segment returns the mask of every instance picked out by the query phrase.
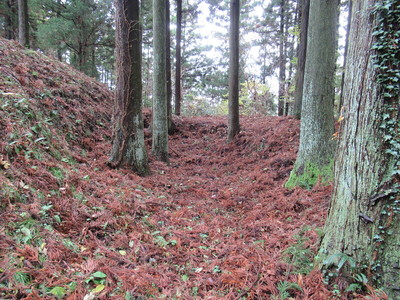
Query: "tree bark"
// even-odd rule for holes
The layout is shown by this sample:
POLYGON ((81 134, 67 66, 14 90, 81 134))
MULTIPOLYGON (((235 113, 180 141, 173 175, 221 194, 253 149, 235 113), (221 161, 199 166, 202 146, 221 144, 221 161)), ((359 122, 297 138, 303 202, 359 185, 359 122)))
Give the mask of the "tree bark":
POLYGON ((347 62, 347 57, 349 38, 350 26, 351 22, 352 10, 352 0, 348 0, 348 14, 346 36, 345 46, 344 55, 343 69, 341 83, 340 93, 340 97, 338 107, 338 114, 339 116, 343 105, 343 92, 344 86, 345 70, 347 62))
POLYGON ((170 1, 166 0, 166 77, 167 99, 167 105, 168 127, 168 133, 172 134, 174 131, 175 127, 172 118, 172 83, 171 78, 172 80, 171 69, 171 44, 170 21, 170 1))
POLYGON ((28 7, 27 0, 18 0, 18 39, 20 44, 25 47, 29 47, 30 46, 29 41, 29 24, 28 7))
POLYGON ((286 185, 288 187, 299 185, 310 189, 318 180, 325 182, 332 180, 332 168, 334 149, 334 142, 331 137, 334 132, 334 118, 333 114, 334 96, 334 77, 336 57, 335 53, 336 45, 336 24, 338 9, 338 1, 315 0, 310 2, 310 11, 307 44, 307 57, 305 66, 304 87, 302 102, 302 114, 299 153, 294 168, 286 185))
MULTIPOLYGON (((342 113, 344 118, 341 124, 340 140, 335 166, 335 178, 334 189, 319 255, 321 259, 336 257, 350 257, 357 267, 356 273, 365 273, 369 278, 369 282, 384 288, 390 299, 400 299, 400 274, 399 270, 400 254, 399 248, 400 242, 399 198, 398 187, 399 177, 393 173, 398 170, 398 158, 389 155, 387 137, 382 125, 385 117, 399 125, 399 116, 398 109, 400 102, 398 94, 388 106, 383 97, 382 87, 378 83, 373 55, 377 54, 370 49, 374 41, 373 28, 377 21, 371 14, 371 7, 377 2, 373 0, 353 1, 353 9, 349 37, 348 55, 345 73, 343 105, 345 109, 342 113)), ((399 140, 399 127, 395 131, 394 142, 399 140)), ((349 270, 343 267, 339 275, 346 276, 349 270)), ((330 268, 327 263, 324 268, 330 268)))
POLYGON ((175 79, 175 114, 180 116, 181 112, 181 57, 181 51, 182 29, 182 0, 177 0, 177 21, 176 25, 177 29, 176 34, 176 63, 175 70, 176 68, 175 79))
POLYGON ((227 137, 228 142, 232 141, 236 135, 240 132, 239 113, 239 36, 240 14, 240 0, 230 0, 230 52, 229 75, 229 110, 228 139, 227 137))
POLYGON ((152 138, 152 153, 157 159, 168 163, 168 124, 166 74, 166 0, 153 0, 153 48, 154 58, 153 81, 153 115, 152 138))
POLYGON ((285 45, 286 41, 285 40, 285 0, 281 0, 280 5, 280 25, 279 36, 280 34, 279 43, 279 79, 278 102, 278 116, 284 116, 285 107, 286 75, 286 64, 285 45))
POLYGON ((115 96, 114 115, 113 142, 110 163, 113 167, 132 167, 134 171, 141 175, 146 175, 150 173, 149 169, 147 152, 144 141, 144 136, 142 110, 142 89, 141 66, 141 31, 139 19, 139 0, 115 0, 116 14, 116 75, 117 75, 115 96))
POLYGON ((301 0, 300 35, 300 41, 298 51, 298 57, 296 77, 295 76, 296 83, 294 99, 294 107, 293 114, 297 119, 301 119, 301 113, 303 90, 304 76, 306 56, 307 42, 308 21, 309 17, 309 12, 310 0, 301 0))
POLYGON ((15 39, 15 33, 17 30, 16 14, 17 16, 16 10, 17 12, 16 5, 16 1, 14 0, 6 0, 5 3, 6 10, 4 24, 5 38, 11 40, 15 39))

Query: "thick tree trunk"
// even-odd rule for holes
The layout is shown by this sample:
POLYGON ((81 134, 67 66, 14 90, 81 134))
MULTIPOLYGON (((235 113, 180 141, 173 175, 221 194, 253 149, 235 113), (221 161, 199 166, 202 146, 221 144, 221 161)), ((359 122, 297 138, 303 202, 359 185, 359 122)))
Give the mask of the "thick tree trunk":
POLYGON ((182 0, 177 0, 177 21, 176 28, 177 26, 176 33, 176 63, 175 70, 176 68, 175 79, 175 114, 180 116, 181 112, 181 50, 182 28, 182 0))
POLYGON ((18 38, 19 42, 22 46, 29 47, 29 26, 28 7, 27 0, 18 0, 18 29, 18 38))
POLYGON ((312 187, 318 180, 325 182, 332 179, 332 174, 334 147, 334 142, 331 137, 334 132, 334 118, 333 114, 334 96, 334 77, 336 57, 335 53, 336 45, 336 24, 338 9, 338 1, 315 0, 310 2, 310 11, 308 33, 307 57, 305 67, 304 88, 302 102, 302 112, 300 142, 298 156, 294 168, 286 185, 288 187, 292 187, 298 185, 308 188, 312 187))
POLYGON ((285 42, 286 44, 285 37, 285 0, 281 0, 280 5, 280 28, 279 33, 280 37, 279 46, 279 79, 278 102, 278 116, 284 115, 285 108, 286 74, 286 63, 285 42))
POLYGON ((154 58, 153 81, 153 115, 152 138, 152 152, 155 157, 161 161, 168 162, 168 124, 166 74, 166 0, 153 0, 153 48, 154 58))
POLYGON ((114 119, 113 142, 110 160, 110 164, 115 167, 125 166, 132 167, 138 174, 143 175, 149 174, 149 170, 147 153, 144 141, 144 136, 142 110, 142 90, 141 67, 141 32, 139 20, 139 0, 115 0, 116 14, 116 76, 117 74, 114 114, 114 119))
POLYGON ((298 51, 298 55, 297 68, 295 80, 296 80, 295 86, 294 105, 293 114, 297 119, 301 119, 302 98, 303 94, 303 90, 304 76, 306 56, 307 42, 307 34, 308 26, 309 12, 310 0, 301 0, 301 6, 300 29, 300 41, 298 51))
MULTIPOLYGON (((383 128, 390 126, 389 121, 399 125, 398 109, 400 102, 398 95, 388 106, 383 98, 382 87, 378 85, 377 75, 371 47, 374 40, 373 27, 376 23, 371 14, 371 7, 377 2, 373 0, 353 1, 353 13, 349 38, 348 54, 344 84, 344 107, 337 158, 335 164, 335 180, 333 196, 324 230, 325 234, 321 244, 320 255, 322 259, 328 258, 325 262, 332 262, 332 257, 349 257, 357 266, 357 273, 365 273, 369 278, 369 283, 373 282, 379 287, 383 286, 390 299, 400 299, 400 229, 399 208, 398 179, 393 173, 398 163, 389 153, 390 143, 384 140, 393 139, 397 144, 399 139, 398 126, 394 135, 388 136, 383 128), (385 118, 388 125, 382 125, 385 118)), ((339 275, 346 276, 346 270, 344 266, 339 275)), ((325 267, 330 268, 328 263, 325 267)), ((338 264, 337 259, 334 264, 338 264)))
POLYGON ((239 36, 240 14, 240 0, 231 0, 230 5, 230 52, 229 75, 229 113, 228 136, 227 140, 232 141, 236 135, 240 132, 239 115, 239 36))

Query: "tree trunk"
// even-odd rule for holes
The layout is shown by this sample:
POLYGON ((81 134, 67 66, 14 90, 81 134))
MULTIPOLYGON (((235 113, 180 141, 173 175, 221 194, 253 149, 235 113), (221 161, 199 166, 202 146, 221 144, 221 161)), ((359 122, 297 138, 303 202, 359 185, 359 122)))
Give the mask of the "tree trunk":
POLYGON ((28 7, 27 0, 18 0, 18 37, 19 42, 22 46, 29 47, 29 26, 28 7))
POLYGON ((304 76, 306 56, 307 40, 308 21, 309 17, 309 12, 310 0, 301 0, 300 35, 300 41, 298 51, 298 57, 296 77, 295 76, 296 83, 294 99, 294 107, 293 114, 297 119, 301 119, 301 113, 303 90, 304 76))
POLYGON ((174 129, 174 124, 172 118, 172 93, 171 70, 171 44, 170 21, 170 1, 166 0, 166 77, 167 99, 167 105, 168 127, 168 131, 169 133, 173 133, 174 129))
POLYGON ((180 116, 181 112, 181 50, 182 28, 182 0, 177 0, 177 21, 176 28, 177 26, 176 33, 176 63, 175 86, 175 114, 180 116))
POLYGON ((350 26, 351 22, 352 10, 352 0, 348 0, 348 14, 346 36, 345 46, 344 55, 343 69, 341 83, 340 93, 340 97, 338 107, 338 114, 339 116, 343 105, 343 92, 344 86, 345 70, 347 61, 347 57, 349 38, 350 26))
POLYGON ((279 80, 278 103, 278 116, 283 116, 285 108, 285 97, 286 75, 286 66, 285 43, 286 43, 285 36, 285 0, 281 0, 280 5, 280 28, 279 33, 280 37, 279 42, 279 80))
POLYGON ((157 159, 168 163, 168 129, 167 106, 166 68, 166 0, 153 0, 153 50, 154 58, 153 81, 153 115, 152 138, 152 153, 157 159))
POLYGON ((116 14, 116 76, 117 74, 114 114, 113 142, 110 163, 114 167, 132 167, 139 175, 146 175, 150 173, 149 170, 147 153, 144 141, 144 136, 142 110, 142 90, 141 67, 141 32, 139 20, 139 0, 115 0, 116 14))
POLYGON ((327 182, 332 179, 332 175, 334 147, 334 142, 331 137, 334 132, 334 118, 333 114, 334 96, 334 79, 336 55, 335 51, 336 47, 336 16, 338 12, 338 1, 315 0, 310 2, 310 11, 308 33, 307 57, 305 66, 304 87, 302 103, 302 113, 300 141, 298 156, 296 162, 286 186, 291 187, 298 185, 303 187, 310 188, 318 181, 327 182))
POLYGON ((239 36, 240 14, 240 0, 230 0, 230 52, 229 75, 229 113, 228 136, 228 142, 233 140, 236 135, 240 132, 239 115, 239 36))
POLYGON ((5 7, 6 5, 6 11, 4 24, 5 38, 11 40, 15 39, 15 34, 17 25, 16 18, 16 1, 14 0, 6 0, 5 7))
MULTIPOLYGON (((337 259, 343 258, 357 266, 353 271, 366 274, 369 278, 369 282, 384 288, 390 299, 400 299, 400 247, 400 205, 398 185, 399 179, 399 127, 399 112, 400 98, 397 88, 397 94, 388 99, 377 77, 383 74, 376 71, 376 64, 373 55, 381 55, 371 50, 374 40, 373 32, 378 19, 371 14, 371 7, 377 2, 373 0, 353 1, 353 15, 351 19, 351 29, 349 34, 348 61, 345 72, 344 89, 344 107, 337 158, 335 164, 335 179, 334 190, 326 223, 320 253, 322 259, 326 258, 324 268, 329 269, 331 263, 338 265, 337 259)), ((399 30, 398 18, 400 5, 393 1, 386 1, 392 2, 391 9, 397 4, 397 16, 391 25, 395 32, 399 30)), ((399 49, 387 39, 383 39, 385 44, 392 47, 397 54, 397 65, 399 58, 399 49)), ((348 264, 341 268, 339 276, 350 275, 348 264)), ((399 73, 390 78, 389 85, 399 81, 399 73)), ((384 51, 386 61, 390 61, 390 56, 384 51)), ((386 16, 390 10, 385 10, 386 16)), ((396 38, 392 35, 393 42, 396 38)), ((330 269, 327 273, 333 273, 330 269)))

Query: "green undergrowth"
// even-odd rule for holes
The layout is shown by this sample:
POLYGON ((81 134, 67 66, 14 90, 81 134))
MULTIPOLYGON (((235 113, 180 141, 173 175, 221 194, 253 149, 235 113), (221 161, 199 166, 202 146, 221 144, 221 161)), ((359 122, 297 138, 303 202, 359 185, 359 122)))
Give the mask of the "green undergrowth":
POLYGON ((287 263, 289 263, 292 268, 292 272, 295 274, 300 274, 305 275, 309 274, 314 267, 314 260, 316 253, 316 245, 310 245, 311 239, 307 236, 307 232, 314 231, 320 236, 322 232, 320 228, 315 229, 307 226, 302 228, 299 233, 294 236, 295 243, 291 244, 287 249, 283 251, 283 260, 287 263))
POLYGON ((292 171, 288 180, 285 185, 285 187, 291 189, 297 186, 307 189, 311 189, 318 183, 324 185, 329 185, 333 180, 333 169, 334 161, 332 160, 327 164, 321 166, 315 163, 309 162, 300 167, 295 167, 292 171))

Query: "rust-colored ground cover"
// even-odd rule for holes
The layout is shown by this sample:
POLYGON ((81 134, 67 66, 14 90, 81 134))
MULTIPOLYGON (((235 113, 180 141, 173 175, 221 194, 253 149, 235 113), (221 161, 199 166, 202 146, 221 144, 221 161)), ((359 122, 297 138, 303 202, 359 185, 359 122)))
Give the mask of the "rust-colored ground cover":
MULTIPOLYGON (((226 119, 221 117, 174 118, 178 130, 170 137, 170 164, 166 164, 151 160, 152 175, 142 179, 129 170, 113 170, 106 165, 110 148, 112 94, 102 85, 58 62, 4 40, 0 40, 0 97, 1 103, 0 128, 0 299, 7 299, 251 299, 329 299, 331 295, 323 284, 321 274, 311 266, 318 247, 320 231, 326 216, 331 187, 316 186, 312 191, 300 189, 288 190, 283 187, 295 160, 299 137, 299 121, 288 117, 243 117, 241 121, 242 131, 234 143, 226 144, 226 119)), ((145 111, 147 125, 151 112, 145 111)), ((147 144, 151 135, 146 128, 147 144)))

